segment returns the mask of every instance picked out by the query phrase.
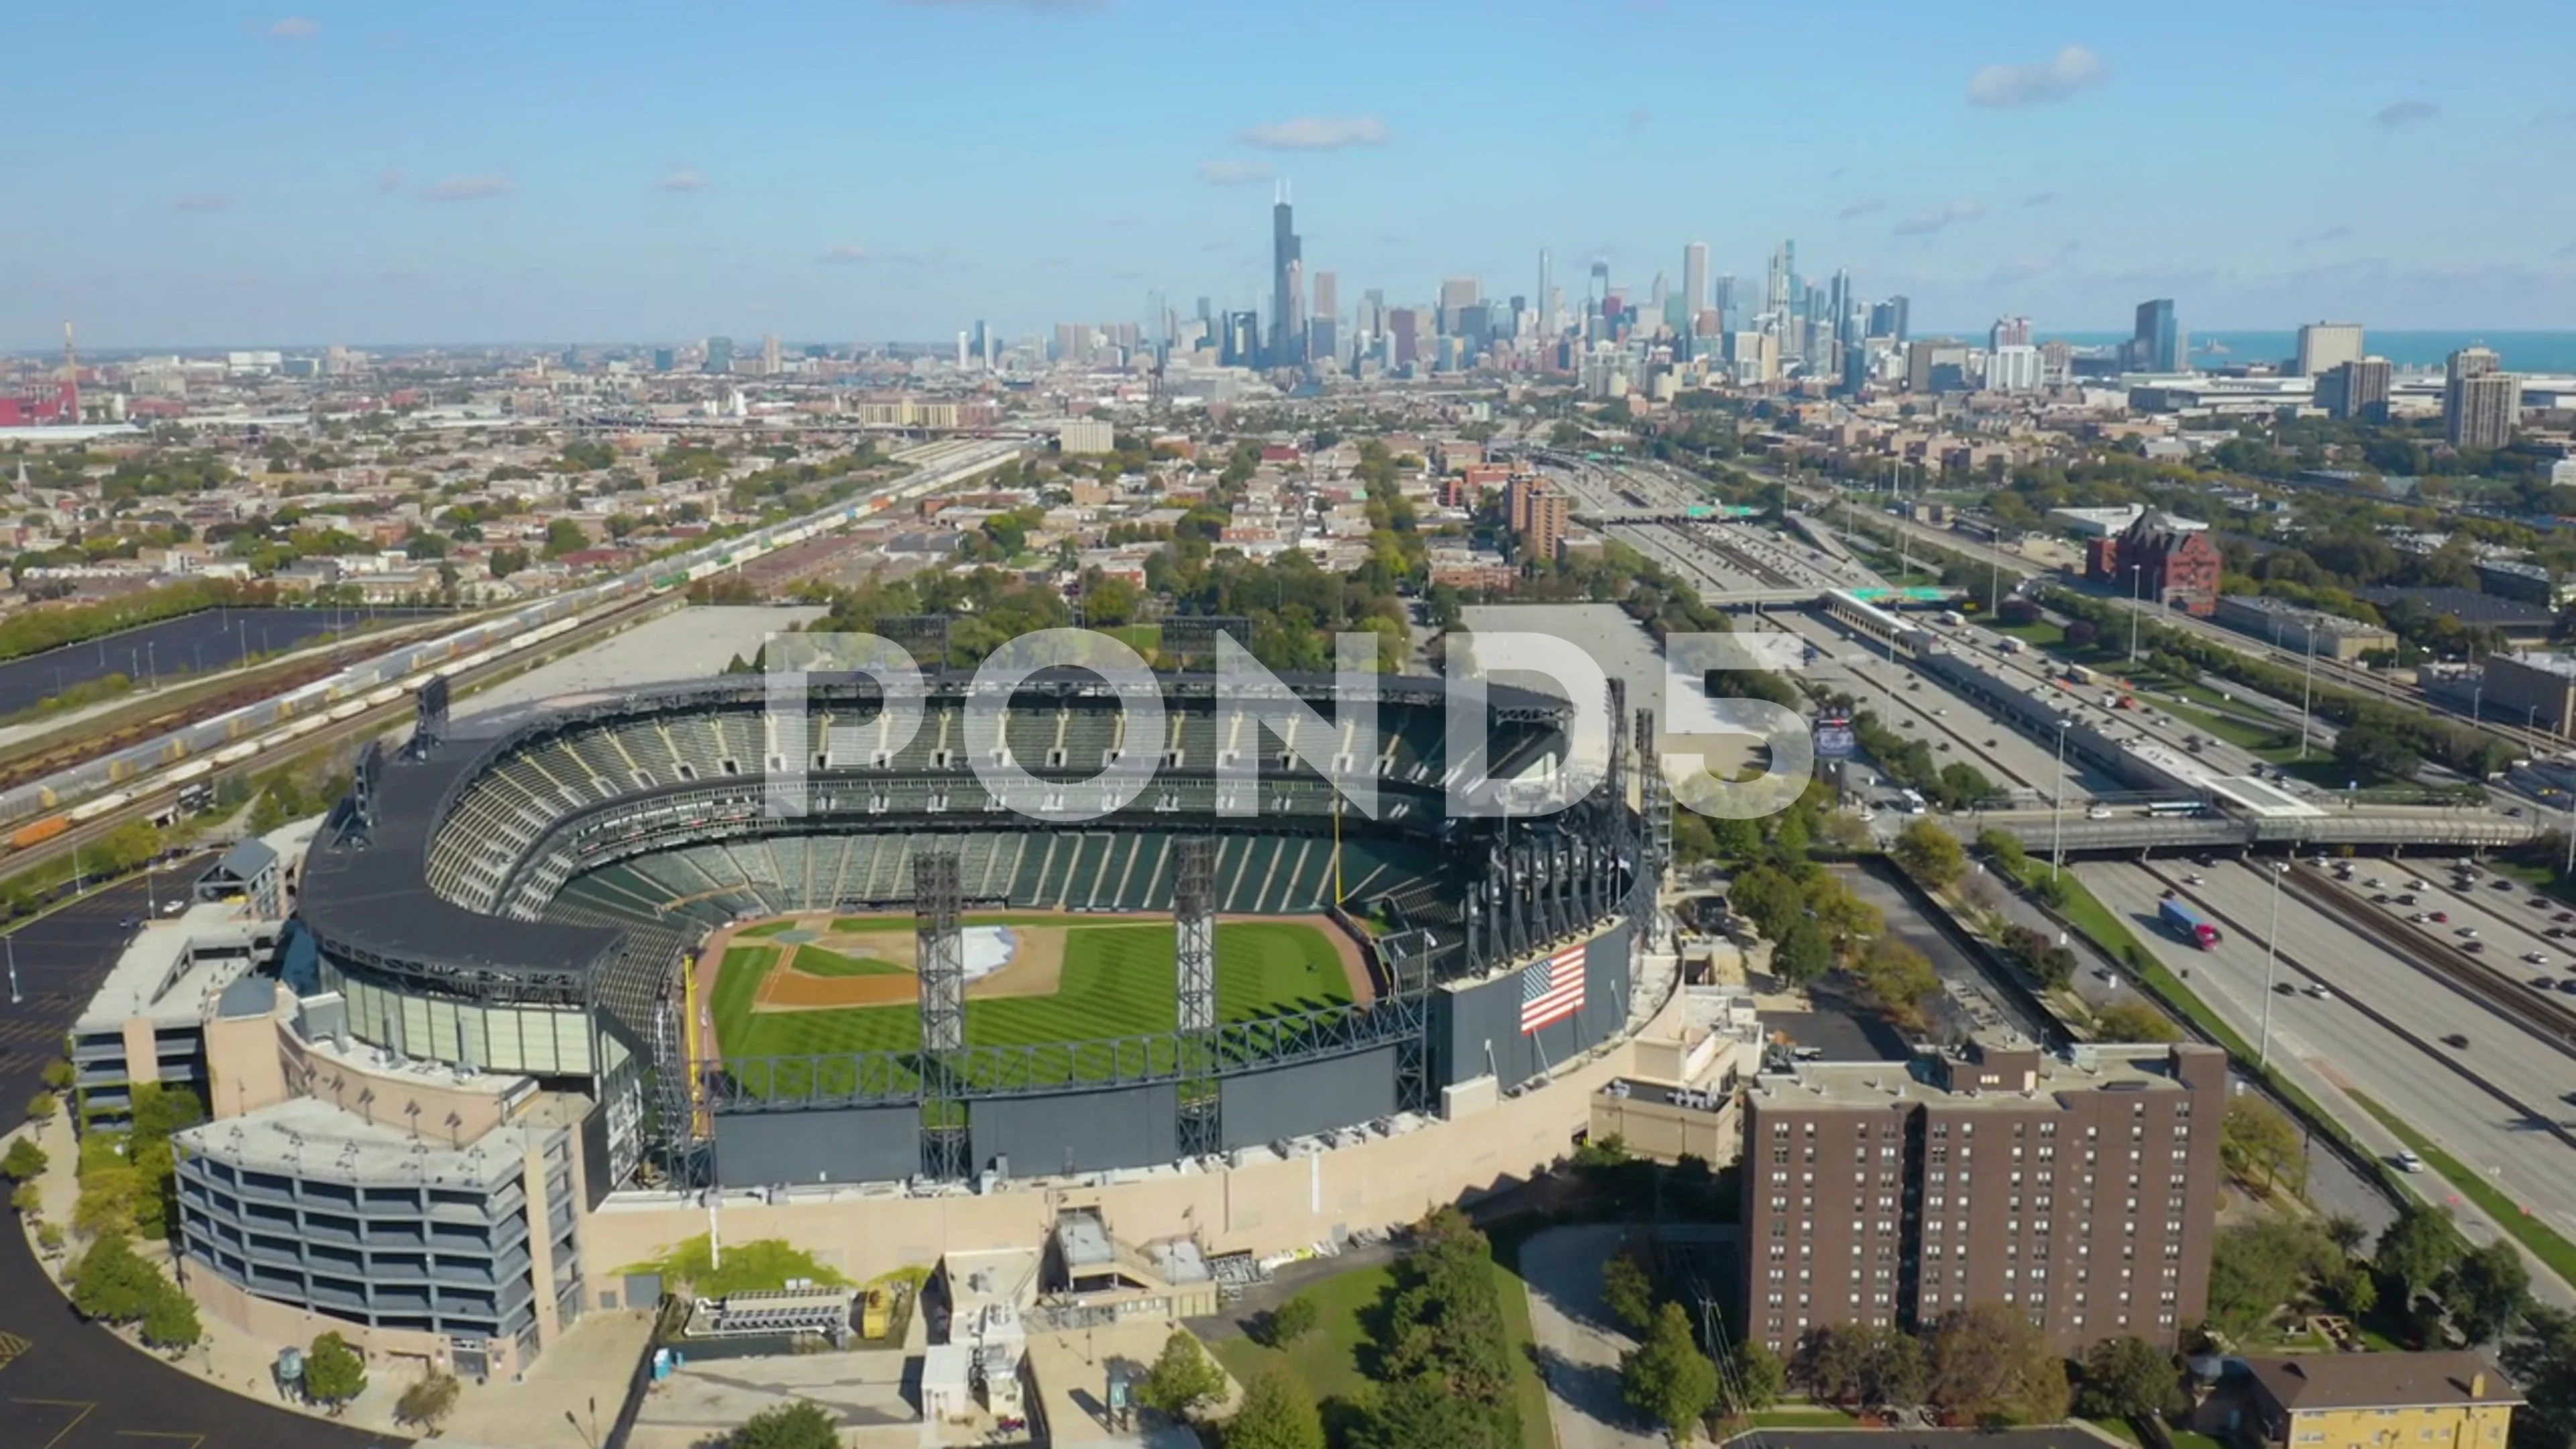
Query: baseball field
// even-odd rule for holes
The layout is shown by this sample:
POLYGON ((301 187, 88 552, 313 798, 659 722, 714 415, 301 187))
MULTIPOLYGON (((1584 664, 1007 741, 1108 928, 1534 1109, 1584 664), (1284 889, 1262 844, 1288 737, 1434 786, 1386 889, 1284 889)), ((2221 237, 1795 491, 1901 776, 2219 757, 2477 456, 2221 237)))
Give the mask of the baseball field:
MULTIPOLYGON (((819 918, 748 926, 708 942, 714 968, 701 967, 716 1054, 722 1061, 913 1050, 919 1045, 914 921, 908 916, 819 918)), ((1170 1031, 1176 1026, 1175 930, 1169 916, 1134 918, 1017 913, 967 916, 966 928, 1008 928, 1008 959, 968 981, 964 1031, 969 1047, 1085 1042, 1170 1031)), ((1345 1005, 1370 995, 1365 963, 1355 943, 1327 919, 1221 919, 1214 932, 1219 1020, 1241 1023, 1345 1005)))

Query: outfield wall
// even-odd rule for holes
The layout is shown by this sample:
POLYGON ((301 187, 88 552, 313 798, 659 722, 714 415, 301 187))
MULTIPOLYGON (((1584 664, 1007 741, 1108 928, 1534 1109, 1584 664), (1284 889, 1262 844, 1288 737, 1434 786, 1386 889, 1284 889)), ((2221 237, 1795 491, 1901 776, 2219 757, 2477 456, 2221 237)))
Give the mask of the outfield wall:
POLYGON ((1038 1096, 977 1100, 967 1110, 973 1171, 995 1170, 998 1159, 1007 1159, 1008 1174, 1025 1177, 1064 1172, 1070 1164, 1086 1171, 1109 1171, 1169 1163, 1178 1157, 1178 1084, 1169 1082, 1132 1087, 1038 1096))
MULTIPOLYGON (((894 1182, 861 1188, 792 1190, 773 1205, 736 1192, 724 1201, 720 1228, 728 1244, 777 1237, 815 1254, 824 1265, 863 1279, 901 1267, 934 1263, 943 1253, 1040 1244, 1058 1207, 1097 1207, 1115 1235, 1133 1244, 1171 1236, 1194 1236, 1211 1252, 1277 1253, 1311 1245, 1345 1229, 1411 1222, 1436 1205, 1467 1201, 1516 1186, 1564 1158, 1589 1122, 1590 1094, 1635 1067, 1633 1044, 1622 1040, 1591 1061, 1565 1067, 1553 1081, 1510 1098, 1494 1090, 1455 1092, 1452 1119, 1284 1160, 1261 1153, 1243 1165, 1211 1171, 1162 1167, 1122 1174, 1121 1181, 1017 1179, 998 1191, 908 1196, 894 1182)), ((620 1193, 584 1220, 582 1244, 586 1262, 644 1262, 708 1230, 708 1213, 693 1194, 620 1193)), ((1686 1015, 1675 992, 1643 1031, 1661 1039, 1679 1033, 1686 1015)), ((819 1113, 786 1113, 782 1122, 811 1122, 819 1113)))
POLYGON ((1586 944, 1584 1005, 1572 1016, 1525 1035, 1519 1029, 1524 967, 1515 967, 1479 982, 1450 984, 1435 991, 1430 1000, 1429 1069, 1434 1090, 1491 1075, 1505 1090, 1559 1067, 1616 1034, 1623 1028, 1631 1007, 1633 926, 1623 917, 1586 944))
POLYGON ((914 1176, 921 1170, 922 1112, 914 1105, 731 1116, 721 1119, 715 1138, 717 1183, 728 1188, 824 1183, 839 1184, 891 1181, 914 1176))
POLYGON ((1391 1045, 1354 1055, 1227 1076, 1220 1083, 1221 1144, 1230 1151, 1367 1123, 1397 1111, 1398 1048, 1391 1045))

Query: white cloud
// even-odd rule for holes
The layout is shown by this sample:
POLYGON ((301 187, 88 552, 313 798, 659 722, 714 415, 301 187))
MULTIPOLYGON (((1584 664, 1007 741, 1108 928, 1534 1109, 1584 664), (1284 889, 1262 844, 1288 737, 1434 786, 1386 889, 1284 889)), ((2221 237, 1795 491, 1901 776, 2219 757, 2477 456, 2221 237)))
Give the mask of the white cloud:
POLYGON ((264 33, 271 38, 289 41, 299 41, 315 37, 321 28, 319 22, 299 16, 280 19, 267 27, 264 33))
POLYGON ((466 201, 493 198, 508 195, 514 190, 514 184, 506 177, 495 174, 482 174, 447 177, 424 187, 420 194, 425 199, 440 201, 466 201))
POLYGON ((676 167, 669 170, 654 183, 656 189, 673 192, 693 192, 703 189, 708 183, 701 173, 687 167, 676 167))
POLYGON ((2437 103, 2419 99, 2407 99, 2387 104, 2374 113, 2373 120, 2379 126, 2392 129, 2432 119, 2440 113, 2437 103))
POLYGON ((229 210, 233 204, 233 198, 228 195, 209 193, 198 193, 179 196, 173 204, 174 209, 182 212, 205 213, 229 210))
POLYGON ((1351 117, 1304 117, 1252 127, 1238 137, 1245 144, 1263 149, 1310 151, 1333 150, 1357 145, 1380 146, 1391 140, 1391 133, 1381 120, 1372 116, 1351 117))
POLYGON ((2107 79, 2108 71, 2101 59, 2084 46, 2069 44, 2047 62, 2033 65, 1991 64, 1980 68, 1972 77, 1967 91, 1972 104, 1993 108, 2009 108, 2061 100, 2107 79))
POLYGON ((1927 235, 1954 225, 1980 219, 1987 213, 1983 202, 1972 200, 1954 200, 1928 212, 1916 214, 1900 222, 1893 228, 1894 234, 1902 236, 1927 235))
POLYGON ((1885 201, 1878 198, 1867 198, 1844 206, 1837 214, 1837 220, 1848 221, 1880 212, 1886 209, 1885 201))
POLYGON ((1270 179, 1273 170, 1262 162, 1230 160, 1210 160, 1199 163, 1196 170, 1199 179, 1211 185, 1228 186, 1254 183, 1270 179))

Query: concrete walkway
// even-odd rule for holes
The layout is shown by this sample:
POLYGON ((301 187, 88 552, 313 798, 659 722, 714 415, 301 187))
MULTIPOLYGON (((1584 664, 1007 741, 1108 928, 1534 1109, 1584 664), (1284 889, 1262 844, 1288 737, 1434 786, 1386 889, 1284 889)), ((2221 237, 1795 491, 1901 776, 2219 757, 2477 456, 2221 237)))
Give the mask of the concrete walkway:
POLYGON ((1528 1286, 1535 1341, 1541 1373, 1548 1386, 1550 1411, 1558 1449, 1665 1449, 1662 1433, 1636 1424, 1620 1398, 1619 1360, 1636 1342, 1612 1322, 1602 1301, 1602 1270, 1629 1230, 1615 1224, 1558 1227, 1536 1234, 1521 1248, 1520 1272, 1528 1286))

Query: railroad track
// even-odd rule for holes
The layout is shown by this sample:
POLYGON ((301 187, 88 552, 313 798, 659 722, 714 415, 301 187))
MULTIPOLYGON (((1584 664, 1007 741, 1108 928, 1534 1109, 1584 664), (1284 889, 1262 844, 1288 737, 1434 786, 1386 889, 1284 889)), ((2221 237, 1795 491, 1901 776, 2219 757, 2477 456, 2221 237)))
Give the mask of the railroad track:
MULTIPOLYGON (((2560 1123, 2551 1104, 2533 1104, 2486 1078, 2454 1051, 2426 1037, 2356 994, 2347 980, 2327 974, 2290 951, 2275 948, 2278 966, 2332 993, 2336 999, 2415 1048, 2526 1121, 2538 1124, 2567 1145, 2576 1148, 2576 1134, 2560 1123)), ((2402 960, 2425 970, 2427 955, 2438 957, 2444 948, 2436 941, 2434 953, 2419 953, 2404 948, 2417 944, 2392 936, 2386 924, 2362 905, 2356 914, 2350 896, 2314 881, 2309 869, 2292 860, 2282 888, 2358 933, 2387 947, 2402 960)), ((2532 1004, 2525 998, 2496 998, 2472 985, 2463 992, 2536 1038, 2562 1051, 2576 1054, 2576 1032, 2535 1020, 2517 1008, 2532 1004)), ((2250 925, 2195 894, 2178 878, 2150 861, 2138 864, 2149 877, 2249 942, 2264 939, 2250 925)), ((2471 979, 2448 969, 2455 963, 2435 961, 2427 972, 2458 989, 2471 979)), ((2462 955, 2457 964, 2474 966, 2462 955)))
MULTIPOLYGON (((676 606, 676 598, 656 595, 630 602, 539 647, 504 657, 451 682, 459 696, 529 671, 640 622, 653 613, 676 606)), ((69 856, 100 841, 126 824, 161 813, 179 784, 156 785, 150 777, 129 787, 139 797, 128 804, 72 826, 52 838, 8 853, 0 865, 11 876, 69 856)), ((297 759, 392 727, 415 713, 414 696, 406 694, 401 699, 326 726, 281 747, 211 771, 187 784, 206 784, 274 769, 281 761, 297 759)))

